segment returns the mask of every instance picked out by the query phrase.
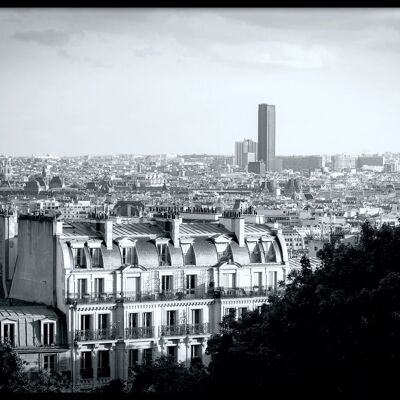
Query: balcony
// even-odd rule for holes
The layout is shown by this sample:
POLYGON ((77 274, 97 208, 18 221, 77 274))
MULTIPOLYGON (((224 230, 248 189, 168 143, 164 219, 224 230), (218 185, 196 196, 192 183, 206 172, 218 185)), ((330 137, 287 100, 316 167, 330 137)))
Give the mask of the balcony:
POLYGON ((204 289, 200 290, 193 289, 179 288, 177 289, 161 291, 152 291, 130 292, 124 292, 122 297, 124 302, 136 302, 159 301, 181 300, 194 299, 203 299, 212 298, 212 292, 206 293, 204 289))
POLYGON ((80 372, 81 379, 92 379, 93 377, 93 368, 86 368, 82 369, 81 367, 80 372))
POLYGON ((154 327, 136 327, 134 328, 126 328, 125 331, 125 339, 135 339, 148 338, 152 338, 154 335, 154 327))
POLYGON ((239 287, 235 288, 231 287, 219 287, 214 290, 214 298, 229 298, 250 297, 266 297, 273 294, 278 293, 282 288, 275 288, 271 286, 255 286, 253 287, 239 287))
POLYGON ((118 295, 113 292, 103 292, 101 293, 96 293, 74 294, 68 294, 66 300, 66 304, 71 304, 75 303, 79 304, 108 303, 115 303, 116 299, 122 297, 118 295))
POLYGON ((249 297, 265 297, 271 294, 276 293, 282 290, 281 288, 275 288, 271 286, 256 286, 252 287, 241 287, 237 288, 229 287, 218 287, 214 289, 210 289, 205 293, 204 288, 198 289, 193 289, 181 288, 163 291, 140 291, 132 292, 128 291, 120 293, 111 292, 98 294, 88 293, 84 295, 72 294, 68 294, 66 301, 67 304, 75 303, 80 304, 115 303, 116 301, 131 302, 171 301, 197 299, 206 299, 226 297, 228 298, 249 297))
POLYGON ((197 324, 191 324, 169 325, 163 325, 159 327, 159 336, 176 336, 199 335, 210 334, 209 323, 199 323, 197 324))
POLYGON ((18 343, 16 336, 10 339, 6 337, 0 337, 0 347, 6 343, 17 349, 22 349, 22 348, 26 349, 33 348, 53 348, 68 347, 67 343, 65 343, 63 339, 56 336, 41 339, 36 337, 32 338, 25 338, 28 342, 22 343, 18 343))
POLYGON ((107 329, 87 330, 76 330, 75 333, 75 340, 77 341, 110 340, 115 340, 116 338, 116 328, 105 328, 107 329))

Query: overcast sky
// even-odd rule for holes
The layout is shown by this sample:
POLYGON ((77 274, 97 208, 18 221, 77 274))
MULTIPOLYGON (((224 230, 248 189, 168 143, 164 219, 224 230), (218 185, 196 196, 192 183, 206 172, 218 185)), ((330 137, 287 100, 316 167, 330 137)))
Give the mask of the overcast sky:
POLYGON ((233 154, 235 141, 250 137, 257 141, 257 111, 259 103, 275 104, 276 108, 276 153, 280 155, 299 154, 370 153, 400 150, 400 9, 103 9, 1 9, 0 14, 0 154, 15 155, 53 155, 190 153, 233 154))

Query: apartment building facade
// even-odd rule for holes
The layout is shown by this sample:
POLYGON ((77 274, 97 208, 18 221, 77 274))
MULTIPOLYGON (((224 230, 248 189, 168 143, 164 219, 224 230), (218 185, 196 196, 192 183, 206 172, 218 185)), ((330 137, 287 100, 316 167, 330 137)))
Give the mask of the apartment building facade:
POLYGON ((75 388, 83 390, 98 386, 117 378, 126 379, 134 365, 167 354, 188 365, 196 360, 209 361, 205 353, 208 338, 219 331, 219 324, 225 315, 234 312, 238 318, 246 312, 256 309, 266 303, 271 292, 278 289, 280 280, 285 282, 290 269, 285 241, 281 231, 272 229, 265 224, 245 223, 245 219, 238 210, 224 213, 217 223, 183 223, 180 216, 163 214, 154 216, 154 220, 148 223, 117 223, 111 219, 89 220, 84 222, 56 220, 46 216, 20 216, 18 222, 18 256, 9 297, 54 307, 65 315, 65 334, 70 359, 57 369, 69 376, 75 388))

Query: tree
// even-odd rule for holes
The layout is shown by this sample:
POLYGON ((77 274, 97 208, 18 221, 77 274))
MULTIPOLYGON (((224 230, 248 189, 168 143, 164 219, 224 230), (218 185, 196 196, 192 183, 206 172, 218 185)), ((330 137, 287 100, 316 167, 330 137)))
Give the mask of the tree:
POLYGON ((302 270, 291 274, 291 280, 283 294, 271 296, 261 312, 251 312, 238 321, 224 319, 221 334, 213 336, 209 341, 207 351, 212 357, 209 367, 210 379, 210 390, 240 392, 260 391, 264 393, 337 395, 359 396, 389 388, 395 388, 397 373, 400 367, 400 228, 393 228, 385 225, 380 229, 373 228, 368 223, 363 226, 360 245, 354 247, 328 244, 319 254, 323 265, 313 271, 307 258, 302 257, 302 270), (228 388, 225 382, 231 382, 228 388))
POLYGON ((47 371, 40 372, 30 375, 23 370, 24 363, 14 349, 9 343, 4 343, 1 348, 0 353, 0 392, 38 393, 51 392, 59 392, 66 391, 69 385, 59 374, 45 372, 47 371))
POLYGON ((185 392, 200 392, 204 390, 204 383, 207 377, 206 371, 202 363, 193 363, 189 368, 182 363, 176 363, 172 357, 162 356, 155 361, 144 364, 139 364, 134 367, 133 374, 128 385, 129 391, 137 393, 142 392, 168 393, 185 392))

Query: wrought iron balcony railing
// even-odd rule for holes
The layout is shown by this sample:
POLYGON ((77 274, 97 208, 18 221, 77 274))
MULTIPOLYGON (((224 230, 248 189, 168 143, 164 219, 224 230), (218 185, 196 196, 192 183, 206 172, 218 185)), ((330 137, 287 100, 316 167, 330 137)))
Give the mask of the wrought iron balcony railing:
POLYGON ((198 335, 202 335, 210 333, 209 323, 200 323, 196 324, 190 324, 168 325, 163 325, 159 327, 159 336, 175 336, 198 335))
POLYGON ((76 294, 72 294, 70 292, 67 296, 66 301, 67 304, 71 304, 75 302, 79 304, 103 303, 111 302, 112 303, 122 296, 118 295, 118 297, 115 292, 103 292, 101 293, 94 293, 76 294))
POLYGON ((150 327, 142 327, 126 328, 125 331, 125 339, 133 339, 148 338, 152 338, 154 335, 154 327, 152 326, 150 327))
POLYGON ((219 287, 214 290, 214 297, 216 298, 223 297, 227 298, 250 297, 266 297, 281 290, 280 288, 276 288, 271 286, 254 286, 252 287, 219 287))
POLYGON ((97 294, 99 293, 88 293, 84 295, 72 294, 68 294, 66 300, 67 305, 75 302, 78 304, 103 303, 120 301, 129 302, 138 302, 179 300, 217 298, 222 297, 260 297, 267 296, 283 289, 270 286, 255 286, 251 287, 223 287, 211 288, 205 293, 204 288, 198 289, 189 288, 159 291, 134 291, 136 292, 127 291, 118 293, 112 292, 97 294))
POLYGON ((92 329, 86 330, 76 330, 75 333, 75 340, 77 341, 81 341, 104 340, 112 340, 116 339, 116 328, 112 327, 110 328, 91 330, 92 329))
POLYGON ((55 335, 53 337, 43 338, 42 339, 34 337, 35 338, 27 338, 27 342, 19 343, 16 336, 11 338, 7 337, 0 337, 0 345, 8 344, 16 348, 41 348, 66 347, 67 343, 63 341, 63 339, 55 335))

